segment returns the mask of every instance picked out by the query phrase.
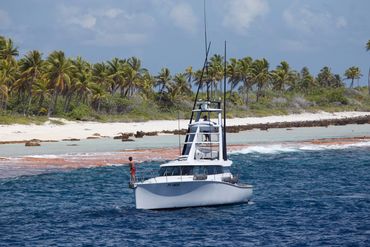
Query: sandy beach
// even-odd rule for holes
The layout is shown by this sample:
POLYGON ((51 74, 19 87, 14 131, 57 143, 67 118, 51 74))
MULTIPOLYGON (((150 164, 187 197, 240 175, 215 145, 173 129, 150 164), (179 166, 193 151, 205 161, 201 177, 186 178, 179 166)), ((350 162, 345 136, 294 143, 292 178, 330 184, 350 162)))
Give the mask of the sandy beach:
MULTIPOLYGON (((189 120, 180 120, 180 123, 176 120, 163 120, 140 122, 120 123, 122 122, 112 123, 84 122, 70 121, 57 119, 64 122, 64 124, 58 125, 47 122, 41 125, 22 125, 18 124, 10 125, 0 125, 0 141, 22 141, 34 139, 45 140, 60 140, 74 138, 85 139, 96 134, 103 136, 113 137, 121 133, 133 133, 137 131, 152 132, 172 131, 177 130, 180 124, 180 130, 186 128, 189 120)), ((314 121, 351 118, 357 117, 370 116, 370 112, 337 112, 333 113, 323 112, 318 113, 309 113, 295 114, 280 116, 256 117, 227 119, 227 125, 231 126, 284 122, 297 122, 314 121)))

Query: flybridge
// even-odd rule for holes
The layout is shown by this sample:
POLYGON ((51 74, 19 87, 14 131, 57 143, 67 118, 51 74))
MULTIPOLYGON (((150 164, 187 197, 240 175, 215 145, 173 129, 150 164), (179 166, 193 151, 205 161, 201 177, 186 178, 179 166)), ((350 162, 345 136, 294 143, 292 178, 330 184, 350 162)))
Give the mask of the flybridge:
POLYGON ((222 133, 223 129, 222 124, 222 109, 220 108, 221 104, 220 102, 201 101, 197 102, 198 108, 192 111, 195 113, 195 121, 189 125, 188 131, 186 135, 185 141, 181 158, 189 161, 206 159, 209 160, 223 160, 223 137, 222 133), (215 118, 215 122, 211 121, 215 118))

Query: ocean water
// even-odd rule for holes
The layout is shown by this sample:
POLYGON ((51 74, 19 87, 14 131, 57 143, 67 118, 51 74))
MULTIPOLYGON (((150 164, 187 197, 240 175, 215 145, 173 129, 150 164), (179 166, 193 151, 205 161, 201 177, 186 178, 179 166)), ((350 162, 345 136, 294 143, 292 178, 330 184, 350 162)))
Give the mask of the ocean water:
MULTIPOLYGON (((253 200, 248 204, 155 211, 135 210, 133 191, 127 187, 129 176, 128 167, 118 166, 64 170, 51 170, 41 174, 0 179, 0 246, 370 246, 370 147, 366 145, 339 149, 320 149, 316 150, 296 149, 249 149, 234 153, 230 156, 243 181, 254 185, 253 200)), ((158 162, 147 162, 140 165, 138 169, 158 167, 158 162)))

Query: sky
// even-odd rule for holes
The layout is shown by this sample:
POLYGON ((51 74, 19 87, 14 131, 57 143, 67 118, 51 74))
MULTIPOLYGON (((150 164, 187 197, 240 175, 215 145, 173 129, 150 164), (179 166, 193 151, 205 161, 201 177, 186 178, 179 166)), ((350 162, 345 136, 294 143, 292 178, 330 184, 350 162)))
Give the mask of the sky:
MULTIPOLYGON (((143 67, 149 69, 152 74, 157 74, 162 67, 168 67, 172 73, 182 72, 187 67, 201 68, 205 55, 203 0, 16 0, 0 0, 0 35, 11 38, 20 51, 20 57, 32 50, 39 50, 46 56, 55 50, 62 50, 70 57, 80 56, 92 63, 110 60, 115 57, 124 58, 135 56, 141 59, 143 67)), ((283 60, 287 61, 293 69, 299 71, 306 65, 315 76, 323 66, 329 66, 333 73, 342 75, 349 66, 358 66, 364 75, 361 81, 365 86, 370 63, 370 52, 366 52, 365 45, 370 38, 370 0, 206 0, 207 9, 207 35, 211 45, 210 54, 223 54, 224 41, 227 41, 228 57, 241 58, 249 56, 255 59, 266 58, 272 70, 283 60)))

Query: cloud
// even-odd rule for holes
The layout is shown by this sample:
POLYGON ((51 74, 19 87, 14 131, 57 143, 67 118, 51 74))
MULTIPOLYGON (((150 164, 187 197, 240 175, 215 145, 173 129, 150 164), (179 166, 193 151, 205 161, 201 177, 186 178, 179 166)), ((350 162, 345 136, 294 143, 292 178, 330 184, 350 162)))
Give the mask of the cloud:
POLYGON ((192 8, 189 4, 185 3, 181 3, 176 5, 171 9, 169 16, 170 14, 170 18, 174 21, 174 25, 186 31, 194 33, 196 31, 197 23, 197 19, 194 13, 192 8))
POLYGON ((0 9, 0 28, 4 28, 9 26, 11 24, 11 20, 7 12, 3 10, 0 9))
POLYGON ((311 46, 307 43, 308 42, 304 40, 286 39, 282 39, 284 40, 280 40, 279 45, 280 50, 284 51, 285 52, 307 52, 312 50, 316 48, 313 47, 311 46))
POLYGON ((336 17, 326 11, 316 11, 312 10, 307 6, 303 6, 292 5, 288 9, 284 10, 283 15, 283 19, 287 25, 289 27, 301 33, 310 35, 314 34, 316 35, 319 33, 326 33, 334 31, 336 29, 341 29, 347 27, 347 20, 343 17, 336 17))
POLYGON ((244 35, 250 27, 253 22, 254 22, 256 18, 263 16, 269 12, 269 7, 268 3, 264 0, 227 0, 226 3, 226 11, 225 16, 223 20, 223 26, 231 29, 240 34, 244 35))
POLYGON ((120 9, 116 8, 110 8, 112 9, 108 9, 104 11, 103 12, 103 16, 105 16, 111 18, 115 18, 121 14, 122 13, 124 12, 120 9))
POLYGON ((130 13, 121 8, 96 8, 94 9, 90 8, 86 9, 74 6, 65 6, 63 5, 59 7, 59 22, 65 29, 73 34, 72 36, 80 40, 80 43, 103 46, 108 46, 131 45, 145 43, 148 39, 149 34, 155 25, 155 19, 146 14, 135 12, 130 13))

